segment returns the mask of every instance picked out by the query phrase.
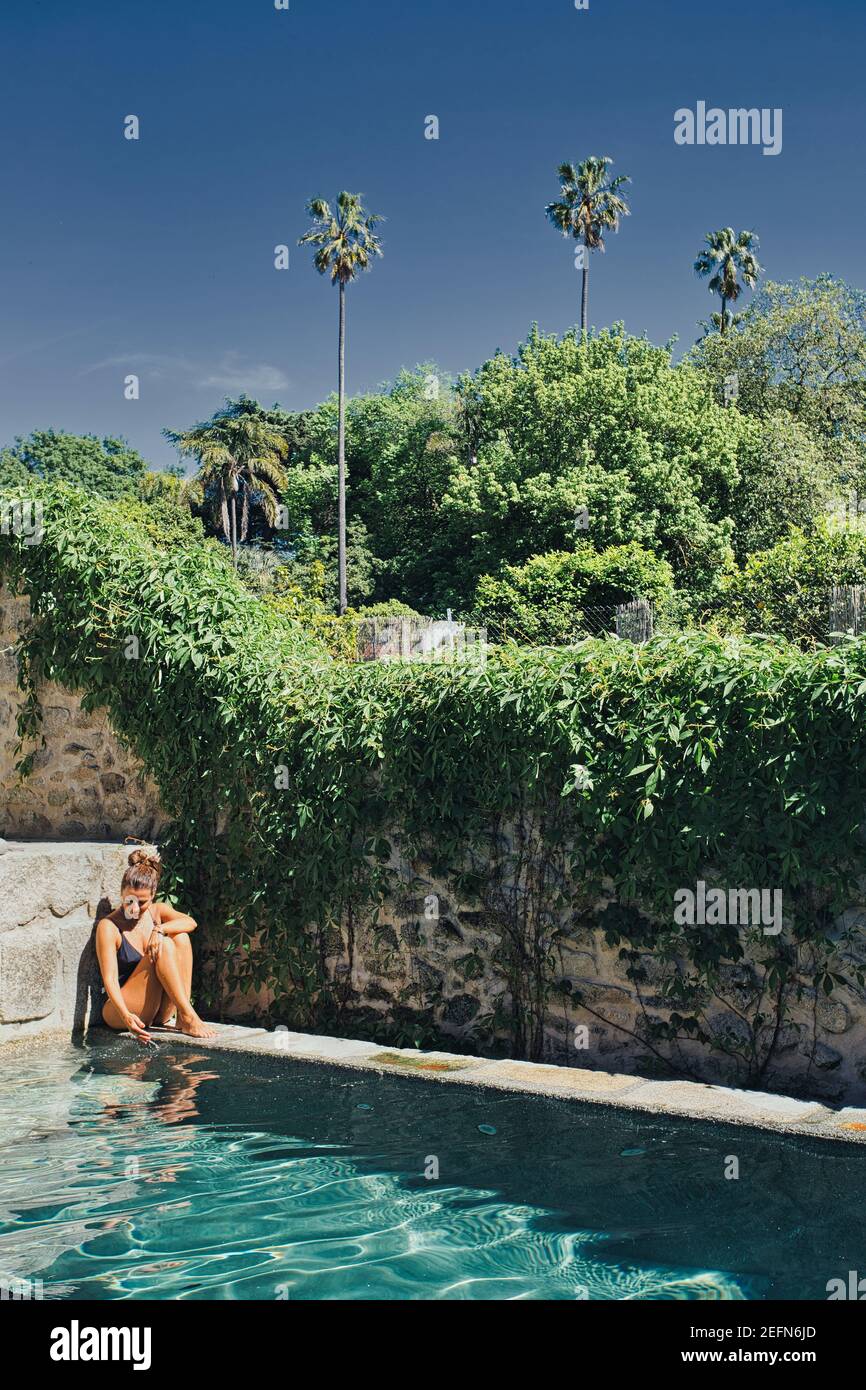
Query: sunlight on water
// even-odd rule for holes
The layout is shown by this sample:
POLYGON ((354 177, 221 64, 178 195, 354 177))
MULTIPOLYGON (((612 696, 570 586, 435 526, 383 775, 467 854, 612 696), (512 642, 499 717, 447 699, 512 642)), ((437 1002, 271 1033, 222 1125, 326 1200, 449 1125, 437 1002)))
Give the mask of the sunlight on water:
MULTIPOLYGON (((736 1299, 751 1295, 737 1275, 682 1259, 701 1245, 676 1218, 681 1211, 656 1186, 662 1173, 675 1191, 677 1177, 668 1161, 635 1177, 640 1159, 619 1159, 624 1145, 618 1132, 607 1143, 623 1173, 625 1222, 573 1222, 574 1192, 589 1213, 614 1195, 601 1167, 587 1167, 609 1117, 597 1108, 574 1130, 575 1109, 532 1110, 528 1097, 486 1098, 468 1090, 304 1068, 283 1068, 183 1051, 148 1060, 115 1043, 86 1051, 69 1049, 0 1063, 0 1276, 42 1279, 46 1298, 412 1299, 736 1299), (541 1145, 531 1121, 551 1116, 552 1202, 520 1201, 531 1180, 513 1171, 528 1143, 541 1145), (497 1106, 497 1147, 478 1133, 477 1107, 497 1106), (441 1181, 425 1182, 422 1167, 435 1142, 442 1162, 441 1181), (436 1112, 416 1141, 410 1101, 436 1112), (560 1171, 557 1146, 573 1144, 573 1172, 560 1171)), ((667 1154, 670 1125, 656 1151, 667 1154)))

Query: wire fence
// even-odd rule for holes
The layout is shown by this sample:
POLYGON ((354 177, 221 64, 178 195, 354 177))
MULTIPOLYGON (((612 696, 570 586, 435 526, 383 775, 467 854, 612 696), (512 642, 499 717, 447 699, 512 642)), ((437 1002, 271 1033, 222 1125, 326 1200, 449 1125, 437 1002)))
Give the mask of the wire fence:
POLYGON ((805 589, 766 586, 760 594, 730 590, 698 603, 681 596, 659 605, 638 597, 625 604, 588 605, 567 615, 539 612, 518 617, 498 618, 484 614, 489 643, 544 647, 571 647, 594 637, 612 636, 639 644, 658 636, 698 630, 728 637, 739 634, 787 640, 805 648, 825 647, 866 636, 866 585, 855 584, 805 589))
POLYGON ((832 645, 866 635, 866 586, 855 584, 808 588, 787 588, 767 586, 759 593, 730 591, 677 621, 667 620, 667 627, 698 627, 725 635, 739 633, 785 639, 806 648, 832 645))
POLYGON ((518 615, 499 616, 487 613, 482 615, 489 645, 503 645, 508 643, 545 648, 575 646, 589 639, 612 635, 643 642, 653 635, 655 619, 653 607, 648 601, 635 599, 628 604, 585 605, 568 611, 540 609, 518 615))

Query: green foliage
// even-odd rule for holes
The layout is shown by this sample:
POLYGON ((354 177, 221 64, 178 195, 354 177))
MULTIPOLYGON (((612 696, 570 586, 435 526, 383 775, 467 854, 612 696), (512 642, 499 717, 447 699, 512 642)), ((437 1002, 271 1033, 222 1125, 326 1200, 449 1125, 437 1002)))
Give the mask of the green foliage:
MULTIPOLYGON (((634 542, 671 564, 678 589, 699 603, 710 600, 735 556, 738 561, 785 538, 790 524, 811 530, 831 500, 855 484, 866 494, 864 393, 866 313, 860 293, 828 277, 794 286, 770 286, 756 298, 735 328, 708 337, 677 367, 668 350, 628 336, 620 328, 585 339, 573 332, 560 339, 533 331, 514 357, 499 353, 454 387, 432 363, 400 374, 392 386, 348 401, 347 426, 350 531, 349 598, 353 605, 395 597, 428 615, 470 611, 481 576, 499 576, 536 556, 573 549, 577 511, 586 506, 591 523, 585 537, 596 551, 634 542), (735 370, 741 379, 738 406, 724 409, 724 380, 735 370)), ((337 527, 337 397, 300 417, 277 413, 293 440, 284 499, 290 518, 289 541, 299 567, 319 558, 331 572, 337 527)))
MULTIPOLYGON (((708 382, 691 368, 671 366, 670 352, 616 331, 583 341, 571 333, 560 340, 533 332, 514 360, 499 353, 453 391, 432 365, 403 373, 388 390, 350 400, 346 416, 350 515, 365 527, 374 600, 395 596, 429 615, 470 609, 479 579, 543 554, 573 547, 577 512, 585 505, 591 518, 587 538, 597 551, 634 541, 672 565, 680 583, 697 590, 712 585, 713 575, 728 562, 733 493, 740 483, 739 458, 754 438, 743 418, 714 404, 708 382)), ((329 537, 336 532, 336 470, 333 465, 338 403, 331 399, 308 418, 306 455, 290 471, 286 500, 297 534, 329 537)))
POLYGON ((13 449, 4 450, 0 467, 0 485, 17 487, 23 480, 20 470, 13 471, 17 462, 29 476, 50 481, 64 481, 96 496, 111 500, 135 495, 146 470, 145 460, 123 440, 107 437, 101 440, 92 435, 78 436, 52 430, 35 430, 27 438, 17 437, 13 449))
MULTIPOLYGON (((411 372, 401 372, 394 383, 378 392, 352 398, 347 405, 347 465, 349 496, 349 601, 354 605, 397 597, 427 614, 441 607, 447 571, 460 563, 450 546, 450 538, 439 517, 442 495, 447 488, 457 444, 458 418, 451 388, 446 376, 429 363, 411 372)), ((289 534, 302 562, 312 553, 329 564, 337 529, 337 470, 334 460, 337 441, 338 403, 334 395, 307 418, 306 449, 290 469, 284 498, 292 525, 289 534)))
POLYGON ((201 518, 191 510, 193 505, 201 501, 200 492, 191 480, 187 480, 173 471, 146 472, 139 485, 138 492, 139 501, 145 505, 141 508, 129 507, 129 515, 141 515, 143 528, 155 543, 166 549, 200 543, 206 538, 201 518))
POLYGON ((682 634, 637 647, 613 640, 591 640, 575 651, 500 649, 482 666, 335 664, 300 626, 250 594, 217 545, 158 555, 122 511, 57 485, 43 489, 45 538, 37 547, 0 534, 0 569, 29 593, 35 622, 23 641, 24 674, 30 693, 19 728, 26 735, 39 727, 33 682, 42 675, 84 691, 86 708, 105 706, 116 730, 141 758, 174 821, 163 843, 174 890, 195 905, 219 944, 229 980, 245 989, 274 988, 277 1008, 298 1025, 322 1027, 339 1020, 340 995, 323 980, 321 933, 374 907, 389 880, 390 829, 399 828, 407 856, 423 855, 453 878, 455 894, 486 894, 502 927, 502 954, 514 992, 513 1037, 537 1056, 539 1013, 555 961, 554 914, 587 909, 605 883, 624 907, 606 929, 640 983, 642 953, 650 952, 669 972, 663 988, 681 1018, 650 1046, 712 1036, 703 1015, 731 969, 743 966, 744 943, 737 929, 673 927, 672 896, 713 866, 729 885, 781 887, 790 929, 758 941, 758 998, 744 1062, 752 1078, 766 1070, 785 1010, 798 993, 850 975, 844 941, 830 924, 864 864, 866 646, 858 641, 810 654, 779 640, 682 634), (515 852, 522 891, 515 896, 502 876, 501 829, 507 824, 529 825, 515 852), (129 636, 141 642, 141 660, 128 660, 129 636))
POLYGON ((793 416, 783 412, 774 412, 758 419, 750 419, 743 434, 739 463, 742 475, 732 497, 732 512, 735 518, 733 544, 737 558, 743 560, 751 554, 768 548, 786 536, 793 525, 809 531, 824 518, 837 489, 826 445, 793 416))
POLYGON ((825 521, 810 535, 795 527, 790 536, 770 549, 752 556, 730 582, 724 601, 725 612, 748 630, 783 634, 791 640, 807 644, 826 641, 829 630, 831 587, 866 584, 866 532, 857 528, 842 528, 825 521))
POLYGON ((0 453, 0 489, 8 495, 17 493, 22 499, 26 494, 26 490, 32 476, 30 471, 13 450, 5 447, 0 453))
POLYGON ((477 464, 456 464, 442 507, 449 519, 454 551, 482 573, 496 573, 504 563, 518 564, 535 554, 567 548, 573 542, 575 514, 584 505, 590 516, 588 539, 597 550, 634 541, 669 561, 682 585, 700 588, 724 562, 731 532, 730 497, 739 480, 737 461, 743 422, 714 403, 707 382, 690 367, 671 368, 670 351, 628 336, 619 328, 582 341, 571 332, 560 339, 533 332, 514 360, 500 353, 458 387, 470 435, 476 444, 477 464))
POLYGON ((783 411, 823 446, 840 482, 854 481, 862 492, 866 484, 866 295, 828 274, 811 281, 803 278, 795 284, 770 283, 752 302, 735 331, 706 337, 693 349, 689 359, 710 379, 717 401, 722 402, 725 378, 736 371, 739 378, 738 410, 763 418, 783 411))
POLYGON ((182 455, 194 457, 200 466, 195 481, 201 495, 207 499, 212 523, 231 544, 233 559, 237 563, 238 546, 247 539, 252 508, 260 506, 271 526, 276 523, 280 492, 287 482, 282 462, 289 447, 280 427, 269 422, 258 403, 245 396, 235 400, 228 399, 224 407, 208 420, 184 431, 163 431, 182 455))
POLYGON ((390 600, 373 604, 361 606, 357 611, 357 617, 397 617, 422 618, 421 614, 409 606, 396 600, 390 600))
POLYGON ((673 576, 669 564, 634 544, 595 551, 588 545, 581 545, 575 553, 557 552, 532 557, 523 567, 507 566, 501 577, 483 576, 476 591, 475 614, 480 621, 523 642, 561 644, 575 641, 588 632, 602 633, 613 630, 616 606, 638 596, 650 599, 655 604, 663 603, 673 591, 673 576))

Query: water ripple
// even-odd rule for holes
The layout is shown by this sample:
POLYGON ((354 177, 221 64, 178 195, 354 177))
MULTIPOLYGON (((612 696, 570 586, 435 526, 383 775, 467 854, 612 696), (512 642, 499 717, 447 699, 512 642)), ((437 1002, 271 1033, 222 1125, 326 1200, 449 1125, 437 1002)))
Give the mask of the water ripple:
MULTIPOLYGON (((436 1087, 432 1135, 413 1131, 402 1090, 389 1120, 389 1087, 379 1079, 372 1113, 359 1114, 359 1081, 296 1072, 292 1083, 244 1073, 221 1060, 167 1056, 145 1061, 116 1047, 89 1053, 69 1048, 19 1065, 0 1061, 0 1274, 7 1278, 41 1278, 47 1298, 380 1299, 505 1300, 546 1299, 738 1299, 746 1296, 744 1281, 730 1272, 657 1257, 666 1242, 686 1241, 688 1222, 658 1183, 676 1165, 635 1158, 622 1162, 626 1217, 621 1223, 574 1222, 553 1204, 519 1200, 519 1183, 500 1180, 510 1151, 524 1153, 528 1141, 509 1129, 517 1102, 512 1096, 497 1102, 496 1137, 479 1133, 476 1098, 436 1087), (433 1141, 447 1158, 448 1181, 425 1182, 422 1168, 433 1141), (657 1258, 637 1257, 647 1240, 657 1258)), ((563 1190, 610 1196, 610 1157, 604 1166, 562 1168, 563 1190)), ((568 1154, 568 1130, 550 1137, 549 1155, 568 1154)), ((715 1160, 711 1145, 702 1155, 686 1144, 690 1162, 715 1160)), ((430 1093, 403 1079, 419 1101, 430 1093)), ((584 1130, 573 1129, 571 1144, 585 1144, 584 1130)), ((651 1134, 640 1146, 653 1156, 651 1134)))

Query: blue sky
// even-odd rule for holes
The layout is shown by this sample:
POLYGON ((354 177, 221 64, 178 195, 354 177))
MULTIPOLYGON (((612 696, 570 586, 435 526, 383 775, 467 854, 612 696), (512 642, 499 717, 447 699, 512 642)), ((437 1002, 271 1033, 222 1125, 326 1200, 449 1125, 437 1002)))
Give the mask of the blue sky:
POLYGON ((294 0, 286 13, 267 0, 4 0, 2 109, 4 210, 0 262, 0 443, 36 427, 125 436, 156 466, 175 458, 160 429, 190 425, 242 390, 293 409, 314 405, 336 385, 336 296, 295 243, 306 227, 305 200, 349 187, 385 216, 385 258, 349 292, 349 387, 371 390, 403 367, 430 360, 453 373, 476 366, 500 346, 511 352, 536 320, 545 331, 564 331, 578 317, 580 283, 571 248, 544 220, 544 207, 556 194, 560 161, 608 153, 631 183, 632 215, 592 264, 590 318, 599 327, 623 319, 630 331, 689 344, 714 305, 690 268, 706 232, 724 225, 758 230, 762 262, 774 280, 831 271, 866 289, 863 261, 866 9, 861 0, 729 0, 722 10, 685 0, 593 0, 587 13, 565 0, 294 0), (715 107, 782 107, 785 143, 778 158, 753 147, 678 147, 674 142, 674 111, 702 100, 715 107), (273 247, 291 244, 291 269, 273 269, 273 247), (123 399, 127 372, 141 376, 141 400, 123 399), (424 140, 424 119, 434 113, 441 122, 439 142, 424 140), (138 143, 122 138, 128 113, 142 121, 138 143))

